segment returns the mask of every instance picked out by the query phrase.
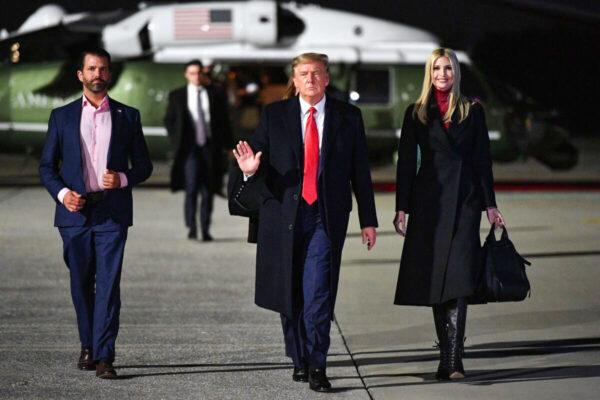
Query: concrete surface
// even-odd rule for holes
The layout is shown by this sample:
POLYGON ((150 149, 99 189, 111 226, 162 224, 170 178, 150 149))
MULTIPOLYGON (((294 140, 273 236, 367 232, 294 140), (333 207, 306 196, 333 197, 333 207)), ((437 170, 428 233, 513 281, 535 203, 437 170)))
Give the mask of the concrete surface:
POLYGON ((130 231, 122 279, 122 311, 115 366, 122 380, 103 381, 74 367, 79 348, 74 313, 69 294, 68 272, 62 261, 60 237, 52 225, 53 203, 44 189, 3 187, 0 192, 0 399, 74 399, 97 398, 167 399, 459 399, 597 399, 600 388, 600 298, 598 294, 600 251, 600 193, 498 194, 499 205, 508 222, 510 235, 517 248, 534 263, 528 271, 533 286, 532 297, 523 302, 470 307, 469 312, 465 366, 470 377, 459 383, 438 383, 432 378, 437 365, 431 311, 426 308, 392 306, 402 242, 392 231, 393 195, 376 196, 381 227, 376 248, 369 254, 361 245, 355 214, 352 218, 342 266, 340 293, 336 315, 339 324, 332 327, 332 346, 328 372, 336 391, 330 395, 315 394, 304 384, 291 381, 291 366, 284 354, 278 315, 253 306, 254 246, 245 243, 246 225, 241 218, 226 215, 224 199, 217 198, 213 233, 217 241, 207 244, 186 240, 182 219, 182 195, 173 195, 165 189, 139 189, 134 192, 134 226, 130 231))
POLYGON ((306 384, 291 381, 292 368, 284 354, 279 314, 260 309, 253 304, 255 246, 245 243, 246 227, 242 218, 226 216, 224 199, 216 199, 213 236, 218 240, 207 244, 187 240, 183 224, 183 197, 164 190, 137 190, 134 195, 134 227, 130 229, 123 267, 121 325, 116 347, 117 351, 116 368, 121 380, 105 381, 96 378, 94 373, 75 369, 79 349, 74 310, 70 299, 68 272, 62 260, 61 240, 56 229, 52 227, 54 203, 42 188, 4 189, 0 192, 0 399, 83 399, 87 398, 138 399, 303 399, 307 397, 341 399, 369 399, 335 325, 332 330, 331 364, 328 372, 337 391, 331 395, 313 395, 306 384))
MULTIPOLYGON (((370 394, 376 399, 575 399, 600 399, 600 298, 598 288, 600 281, 600 193, 499 193, 497 197, 499 207, 507 220, 510 238, 521 253, 533 263, 527 272, 532 285, 531 297, 522 302, 471 306, 468 311, 465 367, 469 378, 459 383, 437 383, 433 377, 437 368, 437 352, 434 348, 435 333, 431 308, 392 305, 397 280, 403 239, 392 232, 394 196, 390 194, 376 196, 381 227, 376 249, 371 255, 356 246, 347 246, 344 255, 337 315, 339 324, 370 394)), ((482 223, 482 238, 489 232, 489 223, 482 223)), ((358 228, 355 223, 350 229, 355 232, 358 228)))

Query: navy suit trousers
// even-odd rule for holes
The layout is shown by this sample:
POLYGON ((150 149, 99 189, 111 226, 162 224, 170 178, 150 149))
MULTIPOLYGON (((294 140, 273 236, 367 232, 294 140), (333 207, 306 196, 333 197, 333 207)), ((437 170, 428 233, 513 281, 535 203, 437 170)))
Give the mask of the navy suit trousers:
POLYGON ((281 314, 282 325, 287 356, 291 358, 296 368, 302 368, 308 366, 316 368, 326 368, 326 359, 330 344, 331 312, 331 291, 330 280, 331 258, 331 243, 325 231, 319 212, 318 203, 309 206, 303 200, 297 217, 294 235, 294 264, 296 280, 300 284, 294 294, 298 304, 297 316, 291 319, 281 314))
POLYGON ((184 174, 185 172, 185 197, 184 210, 186 226, 192 231, 197 231, 197 222, 196 224, 197 212, 198 195, 200 192, 201 197, 200 214, 200 221, 201 231, 203 236, 207 235, 209 231, 213 206, 213 200, 214 196, 212 192, 211 181, 211 154, 210 143, 202 147, 195 146, 195 149, 191 150, 185 161, 184 174))
POLYGON ((120 300, 120 279, 125 245, 127 237, 127 227, 103 217, 106 213, 102 201, 95 205, 87 206, 89 214, 89 222, 84 226, 60 227, 59 231, 63 241, 63 257, 70 272, 71 294, 76 312, 79 335, 82 347, 92 348, 94 360, 113 362, 115 355, 115 343, 119 328, 120 300))

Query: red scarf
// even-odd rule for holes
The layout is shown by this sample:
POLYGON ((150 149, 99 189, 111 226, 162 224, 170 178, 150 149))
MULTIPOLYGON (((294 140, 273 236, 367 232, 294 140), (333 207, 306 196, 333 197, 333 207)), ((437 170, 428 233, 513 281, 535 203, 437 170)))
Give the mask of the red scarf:
MULTIPOLYGON (((438 90, 434 88, 433 91, 434 95, 442 121, 449 107, 449 97, 450 91, 443 92, 438 90)), ((450 123, 448 122, 443 123, 445 129, 448 130, 450 123)))

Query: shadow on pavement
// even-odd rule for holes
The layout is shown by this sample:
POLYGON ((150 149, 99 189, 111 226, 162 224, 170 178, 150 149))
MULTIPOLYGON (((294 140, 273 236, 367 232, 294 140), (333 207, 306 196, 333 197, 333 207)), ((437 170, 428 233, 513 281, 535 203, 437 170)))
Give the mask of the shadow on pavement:
POLYGON ((181 364, 149 365, 139 365, 115 366, 115 369, 119 370, 128 368, 133 369, 152 369, 156 368, 167 369, 176 369, 179 371, 152 372, 146 373, 119 374, 117 379, 128 379, 149 377, 179 375, 199 374, 222 373, 232 373, 254 371, 263 371, 276 370, 291 369, 292 365, 285 363, 233 363, 229 364, 225 363, 217 364, 181 364), (189 370, 180 371, 181 369, 193 369, 189 370), (243 367, 248 365, 248 369, 243 367), (232 367, 240 367, 238 368, 230 368, 232 367))
POLYGON ((503 383, 537 381, 562 379, 585 378, 589 378, 600 377, 600 365, 579 365, 577 366, 567 366, 536 368, 522 368, 491 370, 467 370, 467 378, 460 381, 448 382, 440 382, 435 380, 435 373, 378 374, 363 376, 364 379, 389 377, 393 378, 410 377, 422 378, 423 382, 417 382, 395 383, 375 385, 367 385, 368 389, 392 387, 412 386, 449 383, 453 384, 457 383, 475 385, 490 385, 503 383))
MULTIPOLYGON (((503 342, 480 344, 472 346, 466 345, 464 359, 488 359, 510 357, 534 356, 560 354, 586 352, 593 352, 600 351, 600 338, 578 338, 574 339, 565 339, 541 341, 529 341, 503 342)), ((361 358, 355 356, 360 355, 406 352, 422 352, 426 350, 421 348, 419 349, 409 349, 368 352, 362 352, 353 354, 359 367, 369 365, 402 363, 434 361, 438 360, 438 355, 436 350, 433 354, 386 357, 361 358)), ((431 352, 435 349, 432 346, 431 352)), ((364 376, 365 379, 371 376, 364 376)))
MULTIPOLYGON (((464 359, 488 359, 508 357, 534 356, 584 352, 600 352, 600 338, 591 337, 589 338, 580 338, 549 340, 504 342, 485 343, 466 347, 464 359)), ((494 370, 467 370, 467 378, 457 382, 462 384, 483 385, 524 381, 600 377, 600 365, 578 365, 574 366, 568 366, 502 369, 494 370)), ((435 371, 428 373, 409 373, 361 375, 364 380, 376 378, 400 378, 405 377, 420 378, 423 382, 413 382, 373 385, 367 385, 368 389, 377 388, 446 383, 435 381, 435 371)), ((433 361, 438 361, 437 352, 427 355, 365 358, 355 358, 359 368, 369 365, 401 363, 433 361)), ((423 352, 423 348, 409 349, 368 352, 361 352, 352 355, 361 355, 403 352, 423 352)))

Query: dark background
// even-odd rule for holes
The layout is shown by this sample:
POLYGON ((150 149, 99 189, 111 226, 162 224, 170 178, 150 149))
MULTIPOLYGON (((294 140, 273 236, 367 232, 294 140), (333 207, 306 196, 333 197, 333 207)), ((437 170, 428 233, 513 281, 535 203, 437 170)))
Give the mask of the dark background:
MULTIPOLYGON (((559 1, 555 0, 451 0, 445 1, 423 0, 387 0, 365 1, 320 0, 311 2, 327 7, 369 15, 426 29, 439 37, 443 46, 467 51, 474 62, 496 87, 510 87, 537 104, 543 110, 558 110, 561 122, 576 136, 593 134, 598 131, 595 115, 599 104, 596 93, 600 90, 600 74, 598 69, 600 48, 600 1, 584 0, 559 1)), ((111 11, 119 8, 136 10, 138 2, 129 0, 92 2, 62 0, 34 1, 2 2, 0 17, 0 27, 9 31, 16 30, 32 12, 50 2, 61 5, 69 13, 85 11, 111 11)))

